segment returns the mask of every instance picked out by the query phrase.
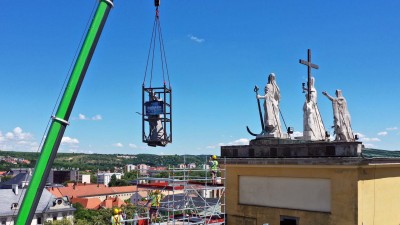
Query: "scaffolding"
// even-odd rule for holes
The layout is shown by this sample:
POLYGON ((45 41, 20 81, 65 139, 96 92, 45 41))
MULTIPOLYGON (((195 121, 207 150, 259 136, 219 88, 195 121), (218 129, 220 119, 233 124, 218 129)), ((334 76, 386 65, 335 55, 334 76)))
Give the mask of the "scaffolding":
POLYGON ((220 165, 216 184, 212 184, 212 179, 210 175, 210 171, 205 165, 203 169, 195 168, 177 168, 173 167, 166 170, 160 171, 148 170, 146 174, 143 169, 140 170, 142 175, 138 177, 136 181, 137 185, 136 196, 140 197, 139 192, 147 192, 146 201, 138 201, 134 202, 138 210, 138 214, 133 220, 126 220, 126 225, 148 225, 152 224, 157 225, 225 225, 225 201, 226 203, 225 194, 226 174, 225 163, 220 165), (157 191, 160 192, 162 197, 155 218, 152 218, 149 205, 151 194, 157 191), (161 172, 169 177, 159 178, 155 176, 161 172))

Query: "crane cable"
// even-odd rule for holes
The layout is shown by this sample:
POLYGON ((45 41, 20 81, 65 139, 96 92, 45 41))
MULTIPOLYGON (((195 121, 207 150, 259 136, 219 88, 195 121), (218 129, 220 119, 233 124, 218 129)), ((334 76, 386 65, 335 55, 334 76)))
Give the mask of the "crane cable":
POLYGON ((159 12, 158 7, 160 6, 156 3, 155 17, 153 25, 152 33, 150 43, 146 65, 145 70, 144 78, 143 82, 143 86, 145 86, 147 74, 148 72, 150 59, 151 60, 150 77, 150 88, 152 85, 153 76, 154 68, 154 62, 156 45, 157 35, 158 33, 158 38, 160 55, 161 65, 163 80, 164 85, 166 85, 165 74, 166 73, 168 81, 168 85, 170 88, 170 78, 169 74, 167 61, 164 46, 162 33, 161 26, 159 18, 159 12))

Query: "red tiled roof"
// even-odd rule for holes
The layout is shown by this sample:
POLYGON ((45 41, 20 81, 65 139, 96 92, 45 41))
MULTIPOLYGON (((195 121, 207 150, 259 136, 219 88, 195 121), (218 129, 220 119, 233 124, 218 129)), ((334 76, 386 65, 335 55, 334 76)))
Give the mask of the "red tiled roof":
POLYGON ((108 198, 104 200, 101 204, 101 206, 106 208, 121 207, 122 205, 126 205, 126 203, 121 199, 117 197, 108 197, 108 198))
POLYGON ((84 208, 89 209, 99 209, 99 207, 101 203, 100 199, 96 198, 72 198, 71 201, 72 203, 76 203, 78 202, 83 205, 84 208))
POLYGON ((58 197, 67 196, 70 198, 76 198, 100 196, 111 195, 115 195, 121 193, 132 193, 136 191, 138 191, 137 190, 136 186, 109 187, 104 186, 106 185, 89 184, 83 185, 84 184, 80 184, 78 185, 73 186, 75 185, 65 187, 61 187, 47 188, 50 192, 58 197))
POLYGON ((117 197, 109 197, 102 201, 98 198, 72 198, 70 202, 75 203, 79 202, 84 208, 89 209, 98 209, 102 207, 106 208, 121 207, 121 206, 126 204, 123 200, 117 197))
POLYGON ((162 188, 164 190, 181 190, 185 188, 182 186, 173 186, 168 184, 170 183, 164 182, 156 182, 158 183, 144 184, 138 184, 138 187, 145 188, 153 188, 158 189, 162 188))

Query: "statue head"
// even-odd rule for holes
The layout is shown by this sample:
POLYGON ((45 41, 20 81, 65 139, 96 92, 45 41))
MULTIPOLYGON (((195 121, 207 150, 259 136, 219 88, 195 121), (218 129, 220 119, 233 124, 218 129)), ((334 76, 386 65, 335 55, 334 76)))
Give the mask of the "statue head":
POLYGON ((314 77, 311 77, 310 82, 310 87, 314 87, 315 79, 314 77))
POLYGON ((342 92, 340 89, 337 89, 336 92, 336 97, 341 98, 339 97, 343 97, 342 92))
POLYGON ((268 77, 268 83, 276 82, 276 78, 274 73, 270 73, 268 77))

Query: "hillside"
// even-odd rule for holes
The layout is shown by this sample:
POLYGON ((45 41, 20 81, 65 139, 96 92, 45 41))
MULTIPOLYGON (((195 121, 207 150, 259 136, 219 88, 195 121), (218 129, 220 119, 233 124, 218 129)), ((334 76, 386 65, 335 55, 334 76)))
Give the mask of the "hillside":
MULTIPOLYGON (((194 163, 197 165, 205 164, 209 157, 205 155, 187 155, 183 156, 179 155, 164 155, 142 154, 133 155, 111 154, 93 154, 71 153, 58 153, 52 168, 78 168, 81 170, 112 170, 116 167, 122 167, 127 164, 146 164, 152 166, 175 166, 182 163, 194 163)), ((27 167, 34 167, 39 156, 39 153, 25 152, 0 151, 0 157, 6 157, 21 158, 29 160, 31 164, 12 164, 1 161, 0 166, 0 170, 9 170, 10 168, 27 167)))

